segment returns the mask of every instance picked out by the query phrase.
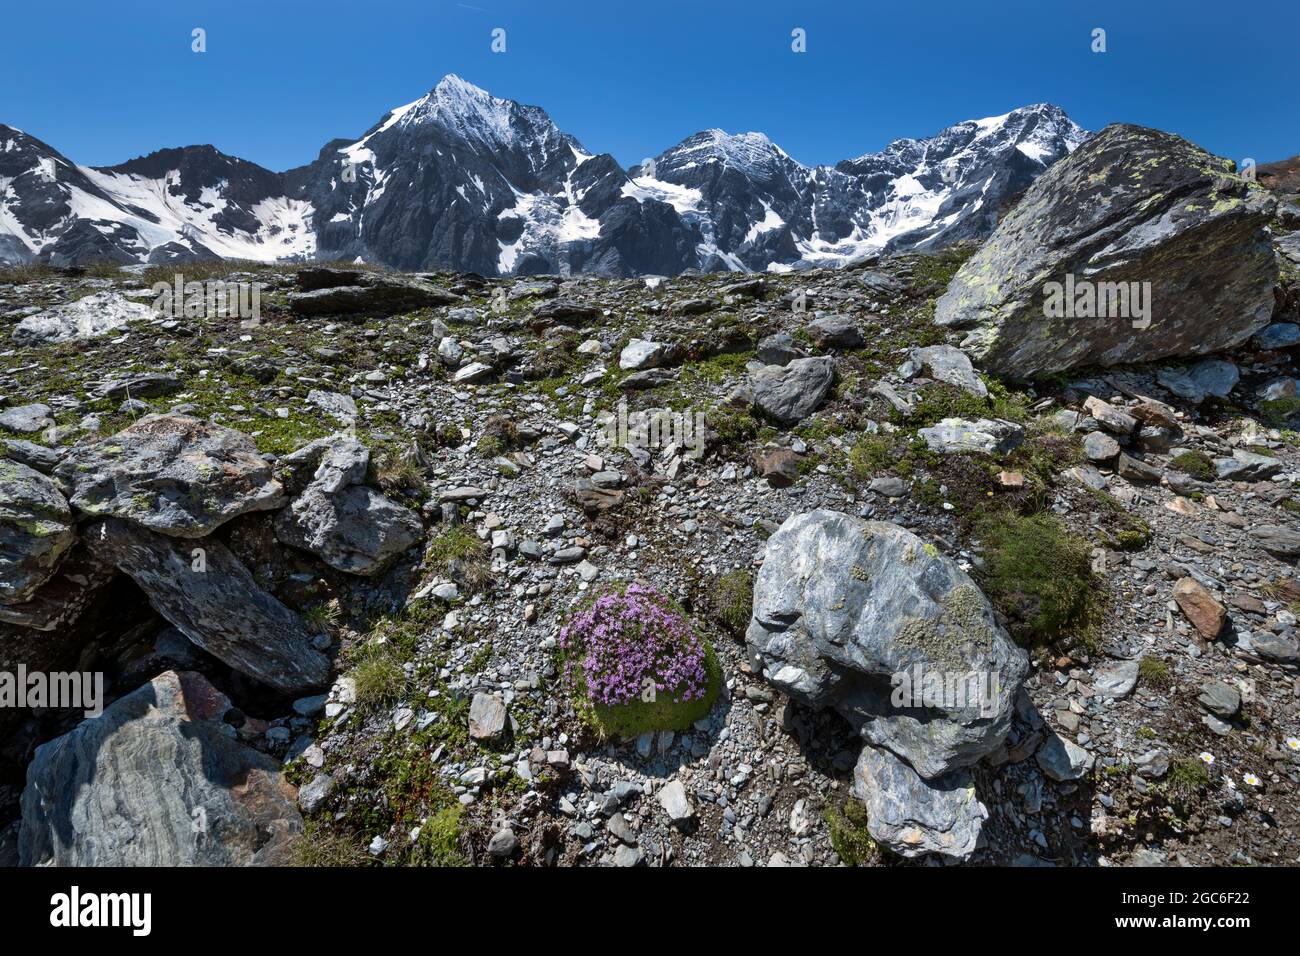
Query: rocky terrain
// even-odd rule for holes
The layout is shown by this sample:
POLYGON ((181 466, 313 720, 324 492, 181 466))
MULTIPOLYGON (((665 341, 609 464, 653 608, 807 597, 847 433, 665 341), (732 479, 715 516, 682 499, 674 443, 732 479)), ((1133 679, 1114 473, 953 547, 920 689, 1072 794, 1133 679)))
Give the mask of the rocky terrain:
POLYGON ((184 280, 261 283, 260 317, 158 314, 150 288, 177 268, 24 266, 0 274, 0 669, 102 671, 109 705, 97 719, 69 709, 0 708, 0 861, 11 864, 596 865, 1280 865, 1300 863, 1300 645, 1300 395, 1300 214, 1295 195, 1246 183, 1227 163, 1157 131, 1111 126, 1042 174, 986 242, 871 256, 851 267, 768 275, 687 273, 671 278, 489 277, 466 272, 395 273, 353 264, 187 264, 184 280), (708 649, 708 694, 699 702, 599 708, 571 681, 569 634, 592 598, 635 584, 708 649), (1149 325, 1110 315, 1044 316, 1042 284, 1068 275, 1153 283, 1149 325), (914 707, 893 700, 894 675, 980 674, 980 707, 937 694, 914 707), (635 434, 662 410, 704 420, 694 435, 659 416, 659 440, 610 442, 621 421, 635 434))

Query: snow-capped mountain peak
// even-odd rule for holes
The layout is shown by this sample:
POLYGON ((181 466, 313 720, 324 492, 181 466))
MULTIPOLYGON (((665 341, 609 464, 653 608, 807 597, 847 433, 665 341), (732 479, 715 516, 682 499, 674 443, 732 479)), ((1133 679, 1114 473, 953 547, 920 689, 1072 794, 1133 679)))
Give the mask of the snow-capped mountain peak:
POLYGON ((0 260, 181 262, 195 258, 359 258, 407 269, 453 268, 488 273, 674 274, 688 268, 775 271, 845 263, 887 248, 929 248, 990 233, 1002 205, 1088 136, 1057 107, 1042 103, 955 124, 928 138, 898 139, 877 152, 829 165, 806 167, 761 132, 701 131, 627 172, 608 154, 593 153, 558 128, 544 110, 495 95, 450 73, 422 96, 387 112, 359 138, 335 140, 311 164, 278 174, 204 146, 164 150, 109 168, 82 168, 28 135, 0 125, 0 260))

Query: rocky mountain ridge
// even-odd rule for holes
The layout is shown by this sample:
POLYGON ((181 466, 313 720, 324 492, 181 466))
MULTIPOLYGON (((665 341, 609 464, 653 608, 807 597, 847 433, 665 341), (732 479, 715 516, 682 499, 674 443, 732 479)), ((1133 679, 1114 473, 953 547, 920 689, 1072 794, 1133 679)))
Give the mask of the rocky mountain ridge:
POLYGON ((701 132, 629 171, 559 130, 543 110, 493 96, 452 74, 419 99, 390 111, 358 140, 334 140, 308 165, 279 174, 204 146, 163 150, 102 170, 78 166, 44 142, 0 125, 0 261, 84 265, 100 262, 166 264, 219 258, 258 261, 356 260, 409 270, 456 269, 488 275, 677 275, 684 271, 782 271, 843 264, 887 248, 933 248, 989 234, 1001 206, 1087 136, 1055 106, 1038 103, 1001 116, 957 124, 929 139, 897 140, 881 152, 814 168, 797 162, 760 133, 701 132))

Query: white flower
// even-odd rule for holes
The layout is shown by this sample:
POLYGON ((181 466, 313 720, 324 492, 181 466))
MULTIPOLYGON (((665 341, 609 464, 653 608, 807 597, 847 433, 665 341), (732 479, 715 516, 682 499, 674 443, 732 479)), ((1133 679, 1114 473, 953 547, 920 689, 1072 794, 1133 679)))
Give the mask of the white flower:
POLYGON ((1200 752, 1199 758, 1208 766, 1213 765, 1215 758, 1210 752, 1200 752))
POLYGON ((1253 773, 1248 772, 1243 775, 1243 780, 1248 786, 1257 787, 1261 786, 1261 780, 1253 773))
POLYGON ((1300 751, 1300 738, 1292 737, 1286 739, 1285 743, 1288 748, 1293 751, 1300 751))

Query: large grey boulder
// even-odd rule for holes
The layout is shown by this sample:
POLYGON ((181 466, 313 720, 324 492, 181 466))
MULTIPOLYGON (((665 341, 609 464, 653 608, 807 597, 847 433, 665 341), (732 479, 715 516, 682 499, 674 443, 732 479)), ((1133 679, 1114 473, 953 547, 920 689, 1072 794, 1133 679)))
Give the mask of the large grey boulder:
POLYGON ((765 366, 751 373, 750 382, 756 407, 764 414, 784 425, 795 425, 814 412, 825 398, 833 383, 833 361, 829 356, 794 359, 784 366, 765 366))
POLYGON ((764 563, 755 581, 753 611, 746 639, 768 682, 811 706, 835 708, 868 741, 894 751, 928 780, 970 765, 999 746, 1009 730, 1016 694, 1029 668, 1026 656, 997 623, 987 599, 956 563, 896 524, 867 521, 827 509, 792 515, 768 541, 764 563), (961 680, 965 694, 923 699, 921 687, 936 678, 946 682, 961 680), (894 690, 906 681, 915 694, 896 704, 894 690))
POLYGON ((1263 231, 1275 201, 1261 188, 1234 174, 1232 162, 1212 155, 1175 135, 1131 125, 1112 125, 1090 139, 1039 177, 979 251, 963 265, 936 306, 937 324, 972 328, 962 345, 986 370, 1020 379, 1086 365, 1108 365, 1210 353, 1239 344, 1268 324, 1274 307, 1275 254, 1263 231), (1151 311, 1144 316, 1110 298, 1121 288, 1099 283, 1122 283, 1138 290, 1151 311), (1105 297, 1104 307, 1089 308, 1088 296, 1105 297))
POLYGON ((304 315, 365 314, 388 315, 459 302, 460 297, 421 278, 365 271, 319 267, 300 271, 296 277, 301 291, 292 293, 288 296, 290 308, 295 312, 304 315))
POLYGON ((100 292, 58 306, 25 318, 15 327, 12 334, 15 341, 21 345, 50 344, 94 338, 116 332, 132 321, 153 318, 156 314, 150 306, 130 300, 115 292, 100 292))
POLYGON ((298 616, 258 587, 249 571, 219 540, 185 541, 160 535, 120 519, 109 519, 87 526, 85 540, 93 554, 133 578, 157 612, 199 646, 238 671, 279 690, 296 694, 324 685, 328 674, 328 660, 311 646, 311 636, 298 616))
POLYGON ((203 537, 230 519, 248 512, 278 508, 283 502, 282 486, 272 476, 271 466, 257 452, 251 438, 237 431, 180 414, 161 414, 144 417, 116 435, 71 449, 55 471, 76 510, 94 516, 118 516, 163 534, 184 538, 203 537))
POLYGON ((976 848, 984 820, 988 818, 988 811, 978 799, 969 770, 958 770, 928 782, 904 762, 887 750, 866 745, 855 766, 852 793, 867 807, 868 831, 872 837, 900 855, 911 858, 933 853, 959 860, 969 859, 976 848))
POLYGON ((281 464, 293 469, 293 476, 284 478, 295 498, 276 517, 274 526, 277 539, 287 545, 311 552, 335 569, 358 575, 376 574, 395 556, 407 550, 422 537, 423 527, 418 514, 364 484, 368 469, 370 451, 353 438, 334 436, 316 441, 288 456, 281 464), (298 486, 310 474, 310 481, 298 486))
POLYGON ((167 671, 107 708, 99 718, 85 720, 72 731, 37 748, 22 796, 19 856, 21 865, 88 866, 195 866, 267 865, 287 862, 286 849, 303 826, 293 787, 284 779, 276 760, 239 742, 223 719, 231 702, 198 673, 167 671))
POLYGON ((0 457, 0 605, 11 605, 27 601, 54 575, 63 556, 76 540, 71 508, 52 479, 20 463, 0 457))

